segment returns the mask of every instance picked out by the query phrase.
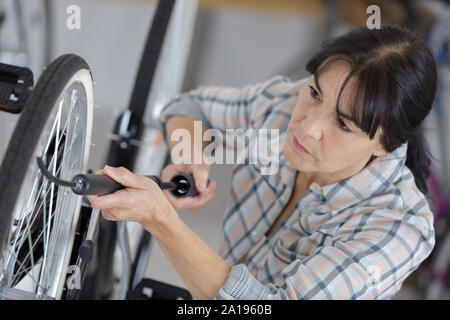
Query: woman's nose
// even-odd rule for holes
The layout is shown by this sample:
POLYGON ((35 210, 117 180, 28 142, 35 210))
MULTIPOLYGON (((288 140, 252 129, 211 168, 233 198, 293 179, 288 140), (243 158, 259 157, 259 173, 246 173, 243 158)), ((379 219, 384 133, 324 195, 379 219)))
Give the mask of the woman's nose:
POLYGON ((324 123, 323 122, 325 118, 324 113, 319 110, 315 110, 310 112, 301 123, 302 127, 302 131, 307 135, 315 139, 316 140, 320 140, 322 136, 322 132, 324 127, 324 123))

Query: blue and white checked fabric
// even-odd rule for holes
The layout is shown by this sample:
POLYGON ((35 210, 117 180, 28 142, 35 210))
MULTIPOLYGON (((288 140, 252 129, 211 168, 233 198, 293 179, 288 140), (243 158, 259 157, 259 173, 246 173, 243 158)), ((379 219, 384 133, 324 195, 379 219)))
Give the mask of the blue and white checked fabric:
MULTIPOLYGON (((217 294, 216 299, 389 299, 399 291, 403 282, 431 252, 435 244, 432 212, 426 198, 417 187, 412 173, 405 164, 407 147, 407 142, 392 152, 373 160, 363 170, 351 177, 331 185, 321 186, 316 183, 311 184, 284 222, 266 238, 265 234, 289 200, 294 186, 296 171, 286 160, 281 152, 278 173, 269 176, 262 175, 257 164, 236 164, 233 174, 230 200, 224 216, 220 241, 219 253, 232 267, 225 284, 217 294)), ((277 76, 267 81, 242 88, 202 87, 183 94, 168 103, 159 118, 162 123, 172 115, 186 115, 202 121, 204 126, 224 131, 228 128, 278 129, 285 132, 303 80, 294 82, 285 77, 277 76)))

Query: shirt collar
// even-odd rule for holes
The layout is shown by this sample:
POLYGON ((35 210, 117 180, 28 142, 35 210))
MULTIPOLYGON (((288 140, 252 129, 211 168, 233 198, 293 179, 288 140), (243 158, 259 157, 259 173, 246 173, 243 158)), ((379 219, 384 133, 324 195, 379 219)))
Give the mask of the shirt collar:
MULTIPOLYGON (((383 192, 389 185, 397 180, 406 161, 407 149, 407 143, 405 143, 390 153, 378 157, 373 160, 364 168, 353 176, 332 184, 321 187, 318 183, 312 183, 309 188, 312 192, 321 197, 329 209, 335 211, 339 211, 370 197, 383 192)), ((278 190, 289 185, 292 187, 294 182, 297 170, 288 163, 283 154, 281 147, 279 158, 279 170, 278 174, 268 176, 267 180, 274 189, 278 190)), ((283 147, 283 142, 279 144, 283 147)))
POLYGON ((353 176, 332 184, 324 186, 320 188, 326 202, 336 210, 344 209, 365 199, 381 193, 391 184, 396 181, 401 174, 401 170, 406 161, 407 149, 407 143, 405 143, 390 153, 376 158, 370 162, 367 166, 353 176))

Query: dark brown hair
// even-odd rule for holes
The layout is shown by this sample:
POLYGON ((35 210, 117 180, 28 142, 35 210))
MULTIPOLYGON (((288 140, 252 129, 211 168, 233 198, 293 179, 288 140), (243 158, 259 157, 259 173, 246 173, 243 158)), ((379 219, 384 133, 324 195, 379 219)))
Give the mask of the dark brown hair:
MULTIPOLYGON (((431 52, 423 41, 415 37, 406 29, 394 26, 383 25, 380 29, 369 29, 365 27, 352 30, 344 35, 325 42, 319 51, 307 63, 306 70, 316 76, 320 73, 324 66, 336 59, 344 59, 350 64, 351 70, 341 89, 340 94, 351 78, 356 77, 358 81, 356 94, 352 108, 352 119, 359 128, 373 139, 378 127, 382 127, 381 143, 387 152, 391 152, 407 141, 408 147, 406 164, 412 172, 417 186, 426 195, 428 190, 426 181, 430 174, 430 154, 422 130, 421 124, 430 111, 435 97, 437 81, 437 73, 434 58, 431 52)), ((339 95, 336 110, 339 114, 339 95)))

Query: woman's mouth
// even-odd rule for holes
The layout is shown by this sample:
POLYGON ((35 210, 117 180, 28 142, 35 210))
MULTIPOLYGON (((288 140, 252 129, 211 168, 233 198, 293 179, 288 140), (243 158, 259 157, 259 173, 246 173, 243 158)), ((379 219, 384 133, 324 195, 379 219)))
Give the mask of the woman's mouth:
POLYGON ((295 137, 294 138, 294 147, 300 152, 308 154, 311 154, 306 148, 301 145, 295 137))

